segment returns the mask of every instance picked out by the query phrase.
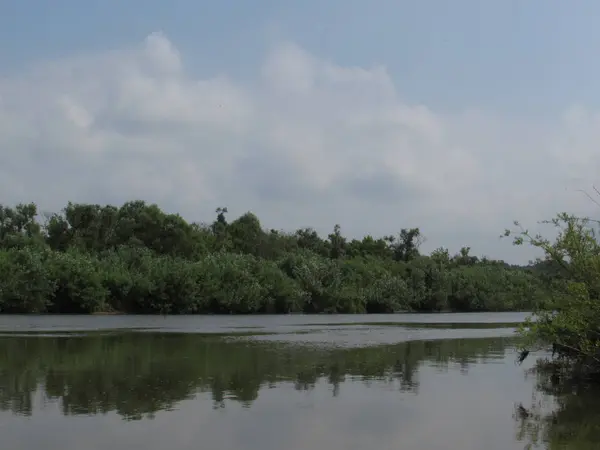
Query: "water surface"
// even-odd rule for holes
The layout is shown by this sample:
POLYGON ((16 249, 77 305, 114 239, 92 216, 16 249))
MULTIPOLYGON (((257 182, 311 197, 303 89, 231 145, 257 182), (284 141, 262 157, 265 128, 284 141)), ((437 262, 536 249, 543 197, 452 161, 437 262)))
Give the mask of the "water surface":
POLYGON ((244 335, 257 340, 304 342, 362 346, 422 339, 436 339, 468 337, 511 336, 515 325, 526 317, 527 313, 466 313, 459 314, 307 315, 189 316, 124 315, 108 316, 73 315, 68 316, 34 315, 0 316, 0 335, 20 333, 58 334, 97 331, 110 332, 130 331, 143 332, 217 334, 230 336, 244 335))
POLYGON ((537 438, 540 448, 596 449, 592 408, 572 401, 561 410, 568 433, 557 434, 555 423, 547 418, 559 398, 539 389, 537 378, 526 373, 526 367, 516 365, 512 323, 522 320, 523 315, 511 314, 345 316, 159 317, 135 316, 0 316, 0 430, 3 448, 63 450, 80 449, 253 449, 402 449, 520 450, 537 438), (533 397, 538 405, 553 403, 537 416, 530 409, 533 397), (519 414, 519 403, 531 411, 527 417, 519 414), (582 434, 581 424, 587 424, 587 434, 582 434))

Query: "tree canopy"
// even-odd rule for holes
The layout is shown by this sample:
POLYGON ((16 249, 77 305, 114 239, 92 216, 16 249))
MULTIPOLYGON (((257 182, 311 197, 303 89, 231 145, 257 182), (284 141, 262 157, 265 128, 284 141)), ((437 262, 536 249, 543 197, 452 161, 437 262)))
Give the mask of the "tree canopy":
POLYGON ((396 236, 348 238, 343 235, 341 226, 337 224, 327 237, 321 237, 314 229, 305 228, 290 232, 264 229, 258 217, 250 212, 230 221, 226 207, 219 207, 212 223, 189 223, 178 214, 167 214, 156 205, 137 200, 119 206, 70 203, 61 212, 39 219, 36 204, 19 204, 14 207, 0 206, 0 313, 75 313, 116 312, 178 314, 209 313, 365 313, 385 313, 397 311, 490 311, 529 310, 546 296, 543 278, 535 268, 510 266, 504 262, 471 256, 468 246, 452 257, 444 247, 424 256, 419 249, 423 238, 419 228, 401 229, 396 236))

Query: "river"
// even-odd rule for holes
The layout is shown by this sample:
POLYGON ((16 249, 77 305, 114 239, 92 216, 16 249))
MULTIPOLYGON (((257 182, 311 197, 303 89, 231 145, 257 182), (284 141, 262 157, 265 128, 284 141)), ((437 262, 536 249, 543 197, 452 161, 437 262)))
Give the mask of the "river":
POLYGON ((530 373, 535 357, 517 366, 513 326, 525 318, 523 313, 450 314, 229 316, 0 316, 0 436, 5 449, 94 450, 143 448, 147 450, 229 450, 390 449, 429 450, 595 449, 600 448, 599 410, 586 396, 559 395, 543 388, 543 378, 530 373))

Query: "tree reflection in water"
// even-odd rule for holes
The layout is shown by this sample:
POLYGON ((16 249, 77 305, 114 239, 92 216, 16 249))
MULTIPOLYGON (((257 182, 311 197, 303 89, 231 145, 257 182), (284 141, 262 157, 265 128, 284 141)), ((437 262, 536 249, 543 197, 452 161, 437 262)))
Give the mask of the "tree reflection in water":
POLYGON ((468 370, 469 365, 481 358, 502 358, 506 349, 511 345, 509 339, 485 339, 420 341, 366 348, 328 348, 252 341, 194 334, 160 333, 98 333, 85 336, 35 337, 0 336, 0 408, 22 415, 34 414, 33 396, 42 391, 46 399, 59 401, 64 415, 95 414, 115 411, 125 419, 132 420, 150 417, 158 411, 172 408, 179 402, 201 392, 210 392, 215 407, 224 407, 227 400, 237 401, 250 408, 262 388, 282 381, 294 383, 297 390, 311 390, 320 379, 326 379, 332 386, 333 396, 338 392, 340 383, 348 376, 367 382, 382 382, 394 384, 402 391, 416 392, 418 388, 417 372, 420 364, 427 361, 442 369, 452 362, 459 364, 462 370, 468 370))
POLYGON ((528 371, 527 376, 534 376, 536 380, 536 388, 530 405, 516 405, 514 417, 518 424, 517 439, 526 442, 525 449, 568 450, 598 450, 600 446, 600 388, 582 380, 569 380, 561 374, 560 366, 550 364, 544 359, 540 359, 534 369, 528 371))

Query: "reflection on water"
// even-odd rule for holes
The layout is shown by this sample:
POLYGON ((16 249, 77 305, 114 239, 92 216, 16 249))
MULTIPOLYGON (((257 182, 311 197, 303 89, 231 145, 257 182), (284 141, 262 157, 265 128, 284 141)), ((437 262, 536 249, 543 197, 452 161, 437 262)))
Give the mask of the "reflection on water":
POLYGON ((292 383, 297 390, 310 390, 321 380, 329 383, 333 397, 338 394, 341 384, 348 378, 353 381, 376 382, 394 386, 400 391, 415 392, 418 388, 418 368, 425 360, 438 370, 446 370, 451 362, 466 373, 470 365, 480 360, 488 362, 502 359, 510 342, 502 339, 419 341, 387 346, 343 349, 251 342, 241 339, 225 339, 194 334, 160 333, 134 333, 106 334, 102 333, 83 337, 0 337, 0 386, 0 408, 28 416, 35 412, 33 399, 37 390, 42 390, 48 400, 59 399, 64 415, 107 413, 114 410, 125 419, 138 419, 163 409, 168 409, 199 392, 210 392, 214 407, 224 407, 226 399, 240 402, 245 408, 258 398, 262 387, 272 387, 283 381, 292 383))
MULTIPOLYGON (((454 448, 464 450, 520 450, 538 441, 538 448, 588 450, 599 434, 588 397, 566 396, 542 385, 542 378, 525 377, 525 368, 515 365, 514 339, 508 337, 424 340, 366 347, 348 346, 300 345, 284 340, 261 341, 247 337, 175 332, 101 331, 52 334, 11 334, 8 329, 0 339, 0 430, 3 448, 64 450, 87 449, 205 449, 300 450, 320 448, 331 450, 368 448, 430 450, 454 448), (527 415, 512 414, 519 402, 527 407, 527 415), (554 398, 559 407, 556 413, 544 403, 554 398), (536 408, 531 408, 531 394, 537 392, 536 408)), ((324 319, 320 336, 336 335, 324 319)))
POLYGON ((569 382, 557 378, 556 373, 551 370, 547 370, 542 367, 529 371, 536 383, 536 390, 528 405, 517 405, 514 416, 518 424, 518 439, 523 440, 532 448, 541 448, 551 450, 598 450, 600 446, 600 388, 597 384, 589 385, 569 382))

